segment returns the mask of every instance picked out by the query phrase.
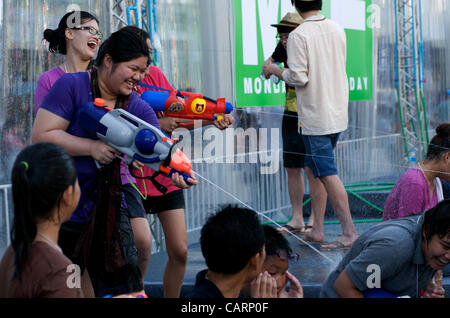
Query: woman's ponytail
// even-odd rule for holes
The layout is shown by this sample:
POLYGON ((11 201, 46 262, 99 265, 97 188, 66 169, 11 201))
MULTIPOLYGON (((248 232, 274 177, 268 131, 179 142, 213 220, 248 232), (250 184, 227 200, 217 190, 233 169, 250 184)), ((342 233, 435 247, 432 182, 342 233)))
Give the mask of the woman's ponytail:
POLYGON ((28 176, 29 166, 27 162, 17 162, 13 167, 12 176, 13 192, 13 198, 15 215, 12 228, 11 237, 11 243, 15 253, 15 266, 14 277, 20 278, 20 274, 24 264, 29 256, 30 246, 34 239, 35 238, 37 229, 32 210, 32 190, 28 176))

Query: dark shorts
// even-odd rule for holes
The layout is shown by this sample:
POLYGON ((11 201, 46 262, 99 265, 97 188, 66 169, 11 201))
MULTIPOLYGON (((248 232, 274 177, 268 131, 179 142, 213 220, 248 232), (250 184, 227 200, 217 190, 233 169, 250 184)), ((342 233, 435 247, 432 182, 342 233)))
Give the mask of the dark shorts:
POLYGON ((165 211, 173 210, 178 209, 185 209, 185 201, 184 196, 182 190, 176 190, 165 195, 154 197, 148 197, 147 200, 143 200, 143 204, 146 212, 152 214, 156 214, 165 211))
POLYGON ((305 165, 309 167, 313 171, 315 178, 322 177, 332 175, 337 175, 338 171, 335 163, 334 150, 338 141, 340 134, 334 134, 319 136, 313 136, 303 135, 303 140, 306 148, 306 152, 305 165))
POLYGON ((296 112, 291 112, 285 111, 283 118, 282 125, 283 154, 283 164, 285 168, 303 168, 305 165, 305 155, 306 149, 301 134, 298 130, 298 117, 296 112))
POLYGON ((124 195, 126 206, 124 213, 130 218, 146 218, 146 213, 143 205, 141 196, 135 188, 130 184, 126 184, 122 186, 122 190, 124 195))

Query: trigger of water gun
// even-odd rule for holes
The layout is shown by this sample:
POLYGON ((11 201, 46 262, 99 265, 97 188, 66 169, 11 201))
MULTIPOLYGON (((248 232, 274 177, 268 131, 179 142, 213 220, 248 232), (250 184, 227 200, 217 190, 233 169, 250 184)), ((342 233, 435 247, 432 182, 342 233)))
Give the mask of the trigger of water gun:
POLYGON ((160 171, 166 174, 171 177, 174 173, 178 173, 183 176, 184 181, 189 184, 188 179, 193 177, 190 174, 192 167, 190 162, 186 155, 178 148, 175 153, 172 155, 171 160, 169 166, 160 165, 160 171))

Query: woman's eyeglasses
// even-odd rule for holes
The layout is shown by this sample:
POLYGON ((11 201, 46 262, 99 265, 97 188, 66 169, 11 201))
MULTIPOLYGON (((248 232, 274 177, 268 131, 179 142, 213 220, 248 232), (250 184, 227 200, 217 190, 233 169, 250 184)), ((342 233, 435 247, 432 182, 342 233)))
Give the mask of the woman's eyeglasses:
POLYGON ((278 35, 275 37, 278 41, 283 40, 288 40, 289 35, 283 36, 278 35))
POLYGON ((80 27, 76 27, 70 28, 74 30, 79 30, 88 31, 91 35, 95 35, 99 37, 100 41, 103 37, 103 34, 98 30, 95 28, 91 26, 84 26, 80 27))

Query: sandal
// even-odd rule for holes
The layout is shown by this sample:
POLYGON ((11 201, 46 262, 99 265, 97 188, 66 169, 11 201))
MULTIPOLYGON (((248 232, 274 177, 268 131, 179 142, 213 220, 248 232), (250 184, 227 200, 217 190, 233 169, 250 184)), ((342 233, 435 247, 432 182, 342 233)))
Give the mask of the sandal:
POLYGON ((337 250, 346 250, 350 248, 352 246, 345 246, 342 242, 338 241, 334 241, 328 244, 322 244, 321 249, 322 250, 328 251, 337 250), (336 247, 322 247, 325 245, 333 245, 336 247))
POLYGON ((296 228, 290 225, 286 224, 276 229, 283 234, 291 232, 292 233, 298 233, 302 235, 310 232, 306 230, 312 229, 312 226, 306 226, 298 228, 296 228))

